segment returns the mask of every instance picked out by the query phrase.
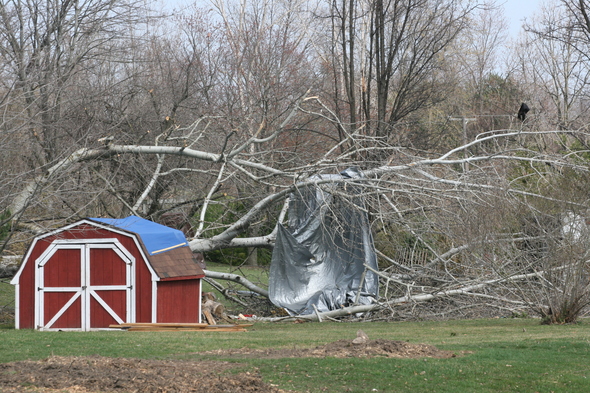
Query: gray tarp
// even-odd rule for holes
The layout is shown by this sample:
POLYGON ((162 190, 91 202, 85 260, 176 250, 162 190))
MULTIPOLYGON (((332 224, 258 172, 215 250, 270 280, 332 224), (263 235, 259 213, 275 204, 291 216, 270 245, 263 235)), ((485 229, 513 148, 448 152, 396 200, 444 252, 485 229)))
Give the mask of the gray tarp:
POLYGON ((360 187, 342 182, 343 179, 351 179, 363 177, 357 170, 351 167, 338 175, 318 175, 309 180, 335 180, 327 183, 303 187, 290 196, 288 229, 279 224, 276 242, 272 257, 269 281, 269 296, 272 303, 294 315, 314 313, 313 304, 320 312, 333 310, 353 304, 358 296, 363 274, 366 271, 358 304, 370 304, 378 293, 378 278, 376 274, 366 270, 364 264, 377 269, 376 254, 360 187))

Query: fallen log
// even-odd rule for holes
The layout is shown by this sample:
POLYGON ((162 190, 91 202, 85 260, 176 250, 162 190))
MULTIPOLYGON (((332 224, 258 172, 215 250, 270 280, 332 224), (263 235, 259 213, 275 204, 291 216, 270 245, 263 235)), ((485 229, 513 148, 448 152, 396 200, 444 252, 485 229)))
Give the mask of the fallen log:
POLYGON ((204 309, 203 312, 204 315, 209 325, 216 325, 216 322, 210 311, 208 309, 204 309))

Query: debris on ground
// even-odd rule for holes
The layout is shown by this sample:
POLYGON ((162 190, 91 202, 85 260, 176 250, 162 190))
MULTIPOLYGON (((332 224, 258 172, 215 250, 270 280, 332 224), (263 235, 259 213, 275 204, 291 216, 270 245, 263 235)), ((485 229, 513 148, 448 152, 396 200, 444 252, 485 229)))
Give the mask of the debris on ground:
POLYGON ((324 357, 345 358, 361 358, 376 357, 399 358, 450 358, 458 356, 455 352, 440 350, 433 345, 411 343, 404 341, 395 341, 383 339, 367 340, 364 342, 360 342, 353 340, 342 339, 331 343, 313 348, 309 348, 253 349, 247 348, 216 350, 204 352, 200 352, 201 355, 214 355, 218 357, 233 358, 285 358, 308 357, 320 358, 324 357))
POLYGON ((62 357, 54 356, 41 361, 23 361, 0 364, 0 391, 4 393, 30 392, 57 393, 141 392, 145 393, 168 392, 217 393, 246 393, 250 392, 279 393, 283 391, 264 382, 257 372, 244 372, 236 374, 226 373, 229 369, 239 366, 239 364, 220 361, 193 361, 110 358, 97 356, 85 357, 62 357))
POLYGON ((360 329, 355 340, 341 340, 312 348, 228 349, 194 353, 202 360, 195 361, 183 360, 156 360, 102 357, 98 356, 80 357, 61 357, 55 356, 39 361, 23 361, 0 364, 0 391, 4 393, 28 392, 33 393, 73 393, 140 392, 144 393, 169 392, 216 393, 280 393, 285 391, 264 382, 256 370, 238 373, 227 372, 233 368, 243 366, 238 363, 208 359, 213 358, 239 359, 250 358, 265 359, 307 357, 361 358, 376 357, 399 358, 451 358, 457 356, 455 352, 443 351, 431 345, 381 339, 372 340, 360 329))

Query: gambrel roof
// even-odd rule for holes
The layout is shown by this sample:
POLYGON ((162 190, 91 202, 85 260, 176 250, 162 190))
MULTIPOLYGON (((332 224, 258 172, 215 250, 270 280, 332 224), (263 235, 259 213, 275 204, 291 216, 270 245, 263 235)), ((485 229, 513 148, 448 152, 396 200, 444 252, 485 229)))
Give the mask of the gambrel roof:
POLYGON ((149 254, 153 255, 180 247, 189 245, 183 233, 179 230, 175 229, 135 216, 118 219, 110 218, 90 218, 91 220, 105 223, 126 231, 138 234, 143 242, 149 254))
POLYGON ((90 220, 110 225, 124 231, 138 234, 142 244, 148 254, 148 259, 150 264, 160 279, 169 279, 182 277, 193 278, 205 276, 204 272, 193 258, 192 252, 188 246, 188 243, 182 231, 171 228, 136 216, 130 216, 122 219, 102 218, 90 218, 90 220))

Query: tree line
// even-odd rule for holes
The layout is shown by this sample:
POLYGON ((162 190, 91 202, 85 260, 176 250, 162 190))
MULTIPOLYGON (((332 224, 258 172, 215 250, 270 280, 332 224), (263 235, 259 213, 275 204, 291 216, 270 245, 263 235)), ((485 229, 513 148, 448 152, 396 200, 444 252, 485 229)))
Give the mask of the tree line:
POLYGON ((21 254, 32 235, 83 217, 138 215, 161 222, 172 215, 183 225, 190 224, 190 248, 216 258, 263 263, 273 245, 276 223, 284 219, 289 194, 318 183, 309 179, 315 174, 336 173, 353 166, 363 170, 365 179, 349 181, 364 190, 386 290, 382 304, 411 304, 413 299, 454 297, 432 313, 470 313, 488 306, 498 310, 533 310, 552 321, 567 320, 570 309, 587 305, 588 295, 585 248, 588 184, 588 94, 590 27, 586 1, 554 1, 538 11, 519 37, 508 37, 505 19, 497 3, 452 0, 228 1, 199 2, 171 12, 158 12, 159 4, 127 0, 0 0, 0 196, 2 252, 21 254), (399 258, 401 250, 413 250, 427 257, 419 263, 399 258), (522 102, 532 108, 523 120, 516 116, 522 102))

